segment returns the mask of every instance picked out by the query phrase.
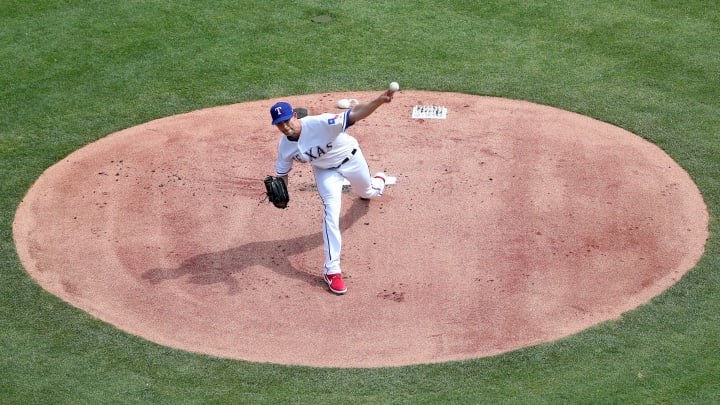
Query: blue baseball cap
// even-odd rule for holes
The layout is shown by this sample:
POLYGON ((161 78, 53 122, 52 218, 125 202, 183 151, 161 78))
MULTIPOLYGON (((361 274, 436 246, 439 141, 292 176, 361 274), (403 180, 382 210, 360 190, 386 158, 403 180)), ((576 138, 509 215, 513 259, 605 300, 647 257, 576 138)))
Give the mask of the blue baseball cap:
POLYGON ((286 102, 278 102, 271 107, 270 112, 272 119, 272 125, 276 125, 281 122, 288 120, 294 116, 294 112, 290 104, 286 102))

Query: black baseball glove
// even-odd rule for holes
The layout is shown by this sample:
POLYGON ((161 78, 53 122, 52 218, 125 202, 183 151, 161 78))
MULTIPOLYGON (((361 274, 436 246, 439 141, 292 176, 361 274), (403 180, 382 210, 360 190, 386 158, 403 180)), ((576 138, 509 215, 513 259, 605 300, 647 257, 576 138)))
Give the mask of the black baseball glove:
POLYGON ((285 183, 280 177, 267 176, 264 181, 265 186, 267 195, 269 200, 275 207, 283 209, 287 208, 289 200, 289 196, 287 188, 285 183))

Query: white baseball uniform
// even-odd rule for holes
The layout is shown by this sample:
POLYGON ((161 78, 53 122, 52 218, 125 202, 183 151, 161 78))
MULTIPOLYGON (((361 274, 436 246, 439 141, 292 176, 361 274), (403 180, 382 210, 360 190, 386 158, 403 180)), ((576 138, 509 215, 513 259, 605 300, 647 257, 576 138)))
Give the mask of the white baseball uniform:
POLYGON ((324 206, 324 221, 323 228, 324 248, 326 257, 324 270, 325 274, 341 273, 340 263, 341 241, 340 225, 341 197, 344 178, 349 181, 353 191, 363 198, 372 198, 381 196, 386 183, 380 178, 371 178, 367 162, 356 139, 345 132, 350 125, 349 120, 350 110, 337 114, 328 113, 315 116, 307 116, 299 119, 302 125, 300 136, 297 140, 292 140, 286 136, 282 136, 278 146, 278 155, 276 163, 277 176, 285 176, 289 174, 295 161, 311 164, 320 196, 324 206))

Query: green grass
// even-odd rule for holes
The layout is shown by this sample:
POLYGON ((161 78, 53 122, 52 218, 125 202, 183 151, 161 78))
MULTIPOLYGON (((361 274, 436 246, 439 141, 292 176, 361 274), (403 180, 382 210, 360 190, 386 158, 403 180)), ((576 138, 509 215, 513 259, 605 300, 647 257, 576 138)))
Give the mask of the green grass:
POLYGON ((705 1, 437 1, 391 2, 302 0, 294 2, 192 1, 0 1, 0 329, 0 402, 9 404, 116 403, 440 403, 720 403, 717 377, 720 373, 720 246, 717 234, 720 193, 720 63, 720 9, 705 1), (285 95, 380 88, 395 79, 405 88, 498 96, 526 100, 570 110, 621 126, 659 145, 690 173, 704 194, 711 214, 711 236, 702 261, 676 285, 640 308, 566 339, 493 357, 445 364, 382 369, 313 369, 218 359, 169 349, 126 334, 58 300, 34 283, 20 265, 12 240, 12 222, 16 208, 32 183, 44 170, 74 150, 115 131, 158 118, 200 108, 285 95), (321 24, 310 22, 313 15, 330 15, 333 21, 321 24))

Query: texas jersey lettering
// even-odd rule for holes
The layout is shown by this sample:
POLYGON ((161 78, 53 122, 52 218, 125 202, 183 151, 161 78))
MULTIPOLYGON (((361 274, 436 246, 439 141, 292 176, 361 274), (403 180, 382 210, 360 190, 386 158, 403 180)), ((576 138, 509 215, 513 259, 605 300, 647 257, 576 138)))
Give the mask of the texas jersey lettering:
POLYGON ((333 144, 329 143, 323 147, 319 146, 316 146, 300 154, 300 152, 294 156, 294 160, 300 162, 306 163, 311 162, 316 159, 321 157, 333 148, 333 144))

